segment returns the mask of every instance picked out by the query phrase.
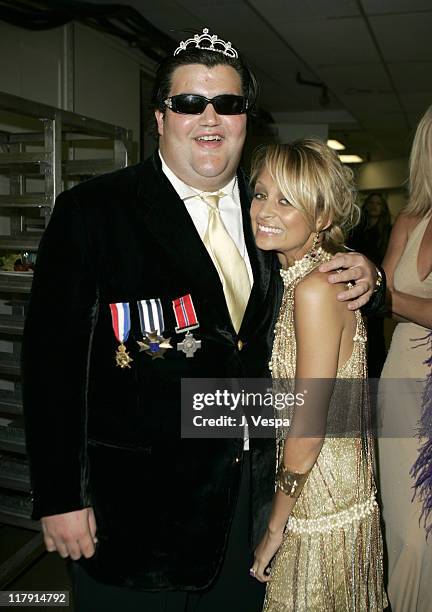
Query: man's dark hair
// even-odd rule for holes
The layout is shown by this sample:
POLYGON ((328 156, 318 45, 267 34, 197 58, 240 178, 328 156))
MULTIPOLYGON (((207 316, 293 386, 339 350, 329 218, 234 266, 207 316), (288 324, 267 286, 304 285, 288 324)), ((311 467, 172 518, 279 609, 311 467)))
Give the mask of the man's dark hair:
POLYGON ((219 65, 225 65, 230 66, 236 70, 240 77, 242 86, 242 92, 248 102, 248 115, 253 109, 257 98, 258 88, 256 77, 250 68, 244 61, 239 58, 233 58, 217 52, 194 48, 188 50, 182 51, 177 55, 168 56, 159 66, 156 74, 151 99, 151 103, 154 110, 159 109, 161 112, 165 112, 166 106, 164 102, 169 95, 171 87, 172 76, 174 71, 181 66, 193 64, 200 64, 210 68, 219 65))

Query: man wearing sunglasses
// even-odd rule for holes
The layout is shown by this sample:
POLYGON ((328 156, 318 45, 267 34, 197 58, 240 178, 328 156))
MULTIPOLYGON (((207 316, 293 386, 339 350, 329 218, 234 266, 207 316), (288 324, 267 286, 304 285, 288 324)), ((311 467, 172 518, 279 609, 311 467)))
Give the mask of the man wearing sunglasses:
MULTIPOLYGON (((181 379, 255 377, 266 376, 274 322, 280 298, 276 261, 271 254, 256 250, 249 220, 250 196, 246 177, 238 167, 246 133, 248 113, 253 110, 257 91, 255 77, 229 44, 206 32, 184 42, 157 70, 153 97, 160 149, 146 162, 79 185, 59 197, 40 249, 23 345, 24 400, 29 456, 31 460, 35 518, 41 518, 47 549, 72 559, 76 612, 115 611, 260 612, 263 598, 262 585, 248 576, 251 535, 258 539, 273 494, 274 440, 247 440, 241 431, 237 438, 181 439, 181 379)), ((372 266, 360 255, 339 256, 332 268, 346 267, 337 280, 358 282, 345 296, 357 308, 370 298, 375 280, 372 266)))

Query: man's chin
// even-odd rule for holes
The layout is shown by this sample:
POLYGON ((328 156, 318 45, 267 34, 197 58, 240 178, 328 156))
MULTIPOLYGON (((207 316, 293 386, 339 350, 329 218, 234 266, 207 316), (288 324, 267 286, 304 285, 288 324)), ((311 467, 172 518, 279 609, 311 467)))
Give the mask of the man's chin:
POLYGON ((195 168, 195 172, 204 179, 209 179, 226 178, 227 183, 236 173, 236 168, 234 167, 231 168, 224 164, 198 164, 195 168))

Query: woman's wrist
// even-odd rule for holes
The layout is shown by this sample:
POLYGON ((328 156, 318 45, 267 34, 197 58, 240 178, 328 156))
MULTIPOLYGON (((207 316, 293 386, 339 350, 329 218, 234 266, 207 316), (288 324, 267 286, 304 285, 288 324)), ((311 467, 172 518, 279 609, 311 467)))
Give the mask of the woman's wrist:
POLYGON ((283 533, 285 528, 285 524, 282 525, 277 522, 273 522, 270 518, 270 521, 267 528, 268 534, 273 537, 275 536, 279 536, 283 533))

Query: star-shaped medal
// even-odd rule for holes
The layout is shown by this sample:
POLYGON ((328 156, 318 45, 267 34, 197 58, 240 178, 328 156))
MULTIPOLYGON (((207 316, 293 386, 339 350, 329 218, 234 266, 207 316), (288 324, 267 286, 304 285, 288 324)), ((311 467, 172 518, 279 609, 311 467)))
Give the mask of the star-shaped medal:
POLYGON ((170 342, 171 338, 167 339, 160 335, 155 331, 147 332, 142 341, 137 342, 140 348, 140 352, 145 351, 145 353, 152 357, 152 359, 162 358, 167 349, 171 349, 173 348, 170 342))

